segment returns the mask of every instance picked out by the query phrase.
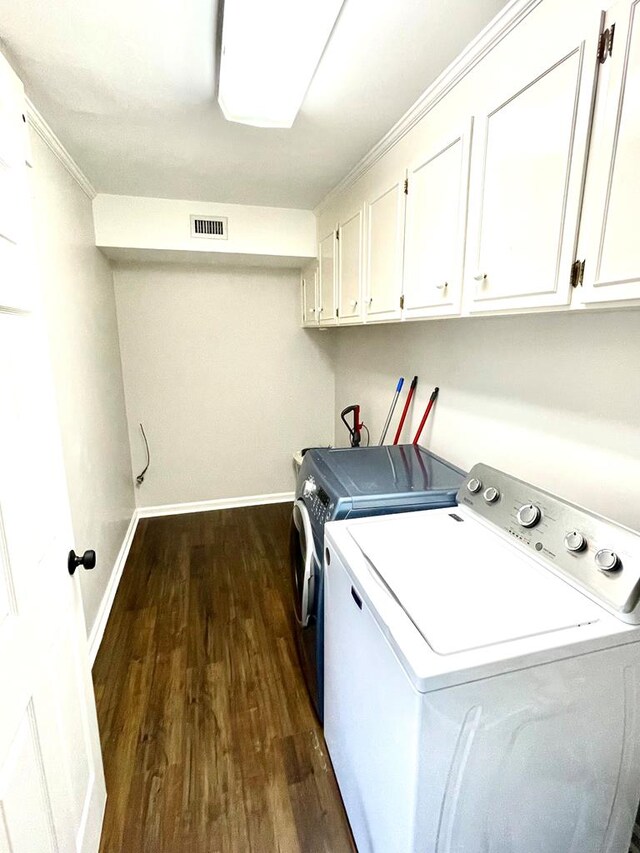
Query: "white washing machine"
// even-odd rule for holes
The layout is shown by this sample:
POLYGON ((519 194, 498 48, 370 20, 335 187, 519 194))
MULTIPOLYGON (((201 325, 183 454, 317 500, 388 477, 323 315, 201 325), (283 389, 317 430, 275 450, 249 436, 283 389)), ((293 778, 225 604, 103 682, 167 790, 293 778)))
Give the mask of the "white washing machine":
POLYGON ((476 465, 459 491, 459 507, 327 524, 325 542, 325 737, 359 853, 605 853, 627 853, 640 793, 640 535, 484 465, 476 465))

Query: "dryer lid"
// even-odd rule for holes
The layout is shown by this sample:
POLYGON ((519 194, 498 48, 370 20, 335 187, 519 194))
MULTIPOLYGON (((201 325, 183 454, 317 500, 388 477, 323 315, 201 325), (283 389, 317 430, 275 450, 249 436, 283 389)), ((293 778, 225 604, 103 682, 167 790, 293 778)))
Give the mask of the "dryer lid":
POLYGON ((456 493, 464 478, 464 472, 418 445, 391 445, 354 448, 336 448, 319 450, 316 454, 340 481, 344 494, 355 498, 362 497, 408 495, 431 493, 456 493))
POLYGON ((462 517, 459 511, 436 510, 378 519, 353 527, 350 532, 367 561, 373 574, 402 608, 432 650, 442 656, 509 642, 598 621, 604 613, 598 606, 535 560, 470 516, 462 517))

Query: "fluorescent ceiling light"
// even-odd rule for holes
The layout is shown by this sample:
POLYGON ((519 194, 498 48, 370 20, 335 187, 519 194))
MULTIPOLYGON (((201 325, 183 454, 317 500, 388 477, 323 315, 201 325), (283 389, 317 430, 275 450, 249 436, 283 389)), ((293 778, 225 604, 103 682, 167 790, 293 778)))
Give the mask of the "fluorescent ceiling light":
POLYGON ((225 117, 230 121, 262 127, 290 128, 298 113, 341 8, 344 0, 225 0, 218 100, 225 117))

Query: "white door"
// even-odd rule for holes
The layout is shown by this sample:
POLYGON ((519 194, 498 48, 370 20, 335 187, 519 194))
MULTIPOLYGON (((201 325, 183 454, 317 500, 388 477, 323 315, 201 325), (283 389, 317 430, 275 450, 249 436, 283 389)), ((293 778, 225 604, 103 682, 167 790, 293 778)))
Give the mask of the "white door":
POLYGON ((640 241, 637 236, 640 212, 640 0, 624 0, 607 11, 606 28, 615 27, 611 54, 602 65, 596 113, 593 127, 581 237, 580 256, 585 262, 582 297, 587 302, 634 299, 640 299, 640 241))
POLYGON ((363 219, 362 210, 358 210, 339 224, 338 233, 338 293, 339 323, 343 324, 356 322, 362 318, 362 275, 363 245, 363 219))
POLYGON ((303 325, 308 327, 317 325, 317 267, 315 263, 303 269, 301 277, 302 299, 302 317, 303 325))
POLYGON ((365 309, 367 321, 380 321, 400 318, 401 312, 404 236, 405 197, 404 176, 386 186, 365 205, 367 228, 366 249, 367 253, 365 309))
POLYGON ((31 289, 22 286, 20 275, 29 259, 20 236, 28 229, 25 182, 25 124, 22 113, 15 115, 23 97, 21 85, 0 54, 0 304, 7 304, 26 309, 31 305, 31 289))
POLYGON ((436 142, 409 167, 406 212, 404 272, 403 276, 404 318, 452 315, 459 313, 461 302, 469 176, 469 157, 472 124, 471 120, 465 127, 436 142))
POLYGON ((1 853, 38 853, 46 851, 97 851, 106 795, 79 586, 67 571, 67 553, 73 544, 71 524, 44 329, 33 293, 33 274, 27 259, 32 257, 30 199, 22 123, 23 99, 21 86, 0 55, 0 144, 2 148, 2 189, 0 196, 0 534, 0 842, 1 853))
MULTIPOLYGON (((600 21, 596 20, 587 40, 576 34, 570 21, 559 23, 552 33, 532 24, 530 49, 507 74, 501 68, 492 105, 482 113, 474 130, 474 153, 472 159, 468 262, 465 274, 470 296, 469 311, 487 311, 567 305, 571 296, 571 270, 574 261, 591 112, 596 76, 596 55, 600 21)), ((527 20, 521 26, 526 35, 527 20)))
POLYGON ((335 325, 336 321, 336 245, 335 229, 319 241, 319 296, 318 313, 320 325, 335 325))

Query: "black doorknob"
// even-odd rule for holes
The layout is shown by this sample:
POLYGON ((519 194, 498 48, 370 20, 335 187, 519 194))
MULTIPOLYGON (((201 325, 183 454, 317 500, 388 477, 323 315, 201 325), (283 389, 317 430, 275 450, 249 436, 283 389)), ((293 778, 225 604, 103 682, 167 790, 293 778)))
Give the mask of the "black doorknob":
POLYGON ((85 569, 89 570, 94 568, 96 564, 96 552, 93 550, 86 550, 82 556, 76 555, 75 550, 70 550, 68 557, 68 570, 70 575, 74 575, 75 569, 82 565, 85 569))

